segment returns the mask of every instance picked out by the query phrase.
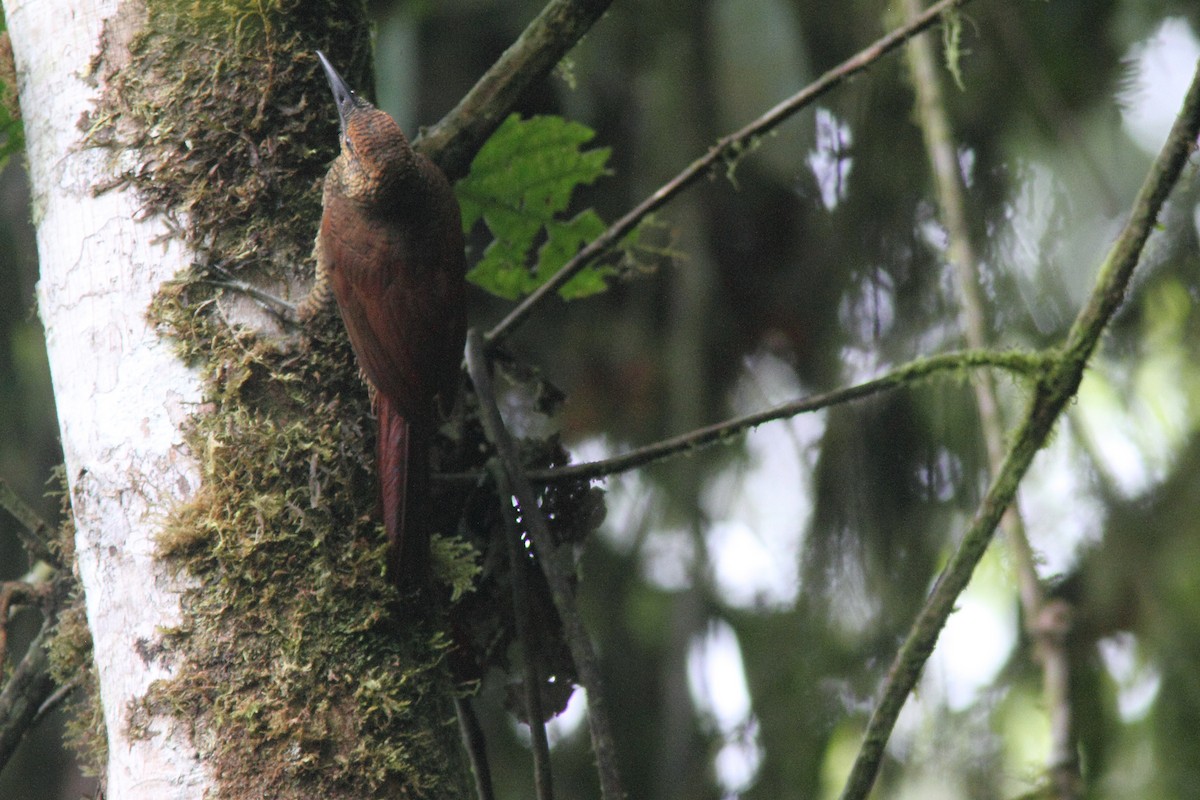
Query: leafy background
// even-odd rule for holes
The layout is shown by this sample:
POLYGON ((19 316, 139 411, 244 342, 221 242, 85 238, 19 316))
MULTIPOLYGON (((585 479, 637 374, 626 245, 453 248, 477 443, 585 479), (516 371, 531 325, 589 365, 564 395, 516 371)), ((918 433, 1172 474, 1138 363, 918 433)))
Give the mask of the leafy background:
MULTIPOLYGON (((633 798, 823 798, 837 793, 882 672, 983 485, 985 461, 969 386, 943 381, 759 430, 739 443, 609 482, 610 518, 584 555, 582 602, 602 655, 624 776, 633 798)), ((958 346, 957 305, 903 59, 893 55, 766 139, 727 176, 716 175, 659 213, 638 270, 609 264, 610 291, 569 303, 548 303, 514 338, 511 346, 569 394, 560 422, 576 453, 589 459, 784 399, 849 383, 913 357, 958 346)), ((1082 746, 1094 798, 1200 796, 1200 517, 1198 411, 1199 182, 1192 168, 1178 188, 1135 284, 1066 421, 1027 479, 1021 502, 1043 575, 1078 606, 1077 679, 1082 746)), ((965 15, 961 89, 947 88, 982 266, 991 333, 999 346, 1040 347, 1061 339, 1176 107, 1169 89, 1192 72, 1200 47, 1200 9, 1185 0, 978 0, 965 15)), ((890 5, 879 0, 835 4, 780 0, 631 0, 615 4, 558 74, 538 87, 521 109, 526 142, 492 154, 509 171, 488 191, 485 171, 460 186, 477 278, 511 296, 527 290, 568 251, 670 178, 709 146, 881 33, 890 5), (558 147, 594 153, 565 167, 583 183, 572 200, 522 181, 518 159, 544 152, 543 133, 558 147), (491 245, 490 224, 520 205, 558 214, 549 235, 510 224, 511 240, 491 245), (559 115, 592 129, 540 125, 537 115, 559 115), (530 246, 534 272, 507 271, 530 246)), ((879 797, 1015 797, 1034 790, 1044 767, 1049 732, 1039 678, 1022 637, 1010 567, 1000 546, 991 551, 954 617, 894 738, 879 797)), ((379 100, 409 131, 439 119, 540 8, 538 2, 377 2, 379 100)), ((14 160, 0 178, 0 472, 25 498, 38 499, 59 455, 48 372, 32 300, 37 268, 21 165, 14 160)), ((0 778, 0 798, 73 798, 85 791, 49 724, 0 778)), ((491 695, 483 703, 501 797, 532 796, 525 736, 491 695)), ((564 797, 597 795, 577 699, 553 729, 557 788, 564 797)), ((8 518, 0 518, 0 579, 21 575, 25 565, 8 518)), ((477 291, 471 320, 489 325, 512 304, 477 291)), ((605 276, 595 272, 572 289, 589 295, 605 276)))

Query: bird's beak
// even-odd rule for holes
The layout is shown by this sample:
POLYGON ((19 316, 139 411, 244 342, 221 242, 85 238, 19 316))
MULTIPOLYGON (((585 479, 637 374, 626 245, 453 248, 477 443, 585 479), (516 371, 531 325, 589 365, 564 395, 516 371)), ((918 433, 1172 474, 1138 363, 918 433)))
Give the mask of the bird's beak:
POLYGON ((322 51, 317 49, 316 53, 325 71, 337 108, 342 135, 345 136, 347 119, 350 113, 359 103, 359 99, 332 65, 322 51))

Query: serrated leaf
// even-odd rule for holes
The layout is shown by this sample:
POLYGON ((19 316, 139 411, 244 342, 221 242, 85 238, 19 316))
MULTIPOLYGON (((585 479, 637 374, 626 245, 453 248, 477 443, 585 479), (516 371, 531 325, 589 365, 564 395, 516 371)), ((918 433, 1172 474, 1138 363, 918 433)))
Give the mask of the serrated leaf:
MULTIPOLYGON (((547 225, 547 242, 540 248, 536 276, 538 285, 551 277, 569 261, 581 248, 604 232, 606 225, 596 213, 590 209, 582 212, 568 222, 554 222, 547 225)), ((576 299, 605 291, 608 287, 604 278, 615 271, 610 267, 599 265, 585 267, 560 289, 560 295, 567 300, 576 299)))
MULTIPOLYGON (((556 217, 567 209, 576 187, 590 184, 607 172, 608 148, 580 150, 595 134, 588 126, 551 116, 534 117, 526 121, 513 114, 503 123, 475 157, 468 175, 456 185, 465 231, 469 231, 482 219, 494 237, 478 264, 471 271, 467 278, 490 292, 509 299, 520 297, 541 285, 584 246, 606 228, 602 220, 589 209, 564 222, 556 217)), ((606 268, 591 267, 561 288, 560 295, 568 299, 603 291, 606 268)))

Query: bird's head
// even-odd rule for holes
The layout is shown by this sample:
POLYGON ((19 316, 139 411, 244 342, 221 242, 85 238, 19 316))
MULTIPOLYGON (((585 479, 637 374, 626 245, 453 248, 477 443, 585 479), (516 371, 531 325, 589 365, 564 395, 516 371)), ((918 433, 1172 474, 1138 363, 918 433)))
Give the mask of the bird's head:
POLYGON ((413 154, 407 139, 400 127, 391 116, 375 107, 352 90, 322 52, 318 50, 317 55, 325 71, 335 102, 339 119, 341 153, 334 169, 339 169, 344 191, 365 200, 375 199, 397 187, 412 170, 413 154))

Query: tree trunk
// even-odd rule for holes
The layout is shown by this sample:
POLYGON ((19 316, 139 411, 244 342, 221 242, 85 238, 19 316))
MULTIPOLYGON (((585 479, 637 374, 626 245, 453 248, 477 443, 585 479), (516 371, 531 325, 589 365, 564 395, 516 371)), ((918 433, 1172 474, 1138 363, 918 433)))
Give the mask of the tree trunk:
POLYGON ((319 180, 336 144, 336 118, 309 50, 323 46, 361 80, 367 59, 366 28, 360 3, 258 3, 186 4, 161 0, 4 0, 25 123, 41 271, 38 295, 57 401, 76 535, 76 567, 84 592, 107 734, 106 798, 295 797, 376 797, 404 791, 423 797, 461 797, 468 785, 453 720, 452 697, 435 613, 412 599, 396 597, 385 584, 373 501, 367 400, 340 331, 328 318, 304 336, 263 335, 264 316, 245 300, 213 287, 214 275, 269 281, 283 293, 312 267, 308 257, 319 211, 319 180))
POLYGON ((171 673, 167 661, 150 656, 160 632, 180 624, 180 584, 155 557, 155 539, 165 509, 192 498, 200 483, 197 461, 184 445, 179 427, 202 399, 201 378, 179 360, 149 322, 146 311, 159 286, 189 264, 190 255, 159 216, 139 214, 143 204, 131 185, 96 196, 91 189, 113 175, 106 151, 84 147, 78 120, 94 105, 101 88, 85 80, 106 22, 125 4, 112 0, 82 3, 71 0, 10 1, 4 4, 18 70, 40 263, 39 310, 45 329, 76 531, 77 571, 85 591, 108 737, 107 785, 109 798, 201 798, 210 781, 179 721, 162 714, 152 721, 153 737, 131 737, 130 711, 152 682, 171 673))

